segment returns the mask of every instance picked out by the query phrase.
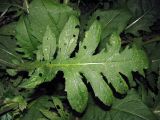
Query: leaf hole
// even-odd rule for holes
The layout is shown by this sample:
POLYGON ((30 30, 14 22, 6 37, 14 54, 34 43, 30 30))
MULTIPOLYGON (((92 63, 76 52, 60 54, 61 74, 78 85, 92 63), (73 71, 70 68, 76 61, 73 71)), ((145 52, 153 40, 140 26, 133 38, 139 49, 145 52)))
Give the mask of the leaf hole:
POLYGON ((56 108, 51 107, 49 110, 49 111, 54 112, 58 114, 58 112, 56 108))
POLYGON ((55 106, 57 107, 55 108, 60 109, 60 106, 58 105, 55 106))
POLYGON ((100 16, 98 16, 95 18, 99 21, 100 20, 100 16))
POLYGON ((80 27, 81 26, 77 25, 74 27, 79 29, 80 27))
POLYGON ((76 37, 76 35, 73 35, 73 37, 76 37))
POLYGON ((84 46, 82 47, 85 49, 88 47, 84 46))
POLYGON ((42 73, 39 73, 39 77, 42 77, 42 73))
POLYGON ((9 37, 12 39, 14 39, 14 36, 12 35, 9 37))

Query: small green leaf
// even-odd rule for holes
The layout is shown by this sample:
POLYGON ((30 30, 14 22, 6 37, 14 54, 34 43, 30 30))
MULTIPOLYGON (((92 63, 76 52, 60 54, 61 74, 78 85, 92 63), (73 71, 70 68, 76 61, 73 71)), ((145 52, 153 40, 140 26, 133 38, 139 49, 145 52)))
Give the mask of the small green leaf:
POLYGON ((47 28, 43 38, 42 45, 43 53, 45 61, 46 60, 52 60, 53 58, 53 56, 56 50, 56 38, 54 34, 51 30, 49 26, 47 26, 47 28))
POLYGON ((14 69, 7 69, 6 72, 11 76, 15 76, 17 73, 18 72, 14 69))
POLYGON ((61 100, 56 97, 52 97, 53 102, 56 109, 57 109, 59 116, 60 114, 61 119, 65 120, 69 120, 69 114, 66 110, 65 112, 65 108, 64 108, 61 100))
MULTIPOLYGON (((35 100, 28 104, 30 105, 27 106, 27 110, 24 115, 25 116, 22 116, 21 120, 37 120, 41 118, 44 118, 44 116, 41 111, 41 110, 48 109, 53 105, 51 101, 49 101, 49 97, 48 96, 44 96, 42 97, 41 97, 35 100)), ((46 120, 46 118, 44 119, 46 120)))
POLYGON ((27 103, 23 97, 19 95, 20 96, 17 96, 13 98, 6 98, 5 102, 4 100, 5 106, 3 106, 4 108, 7 107, 11 107, 12 109, 15 108, 18 106, 18 108, 21 112, 22 111, 26 108, 27 104, 27 103), (12 107, 13 107, 14 108, 12 108, 12 107))
POLYGON ((13 120, 13 117, 8 113, 5 114, 0 117, 0 120, 13 120))
POLYGON ((26 88, 34 88, 38 85, 44 82, 51 81, 54 77, 56 73, 53 69, 49 69, 45 67, 41 67, 43 68, 38 68, 29 76, 31 76, 29 80, 25 79, 23 81, 19 86, 19 87, 26 88))
POLYGON ((60 116, 59 118, 58 115, 55 113, 45 109, 42 109, 40 110, 43 115, 50 120, 60 120, 60 116))
POLYGON ((19 109, 22 111, 26 108, 27 104, 27 103, 22 96, 18 96, 16 97, 11 101, 15 102, 19 103, 18 104, 19 109))

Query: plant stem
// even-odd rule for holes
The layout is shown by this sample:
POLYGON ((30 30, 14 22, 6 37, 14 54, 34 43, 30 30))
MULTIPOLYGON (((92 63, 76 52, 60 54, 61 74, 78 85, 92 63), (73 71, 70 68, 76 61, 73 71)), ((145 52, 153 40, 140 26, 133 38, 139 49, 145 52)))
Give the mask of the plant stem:
POLYGON ((24 0, 24 6, 26 10, 27 13, 29 13, 29 9, 28 0, 24 0))
POLYGON ((157 36, 149 40, 144 42, 143 45, 150 44, 148 43, 156 42, 160 41, 160 36, 157 36))
POLYGON ((64 4, 68 4, 69 2, 69 0, 64 0, 63 2, 64 4))

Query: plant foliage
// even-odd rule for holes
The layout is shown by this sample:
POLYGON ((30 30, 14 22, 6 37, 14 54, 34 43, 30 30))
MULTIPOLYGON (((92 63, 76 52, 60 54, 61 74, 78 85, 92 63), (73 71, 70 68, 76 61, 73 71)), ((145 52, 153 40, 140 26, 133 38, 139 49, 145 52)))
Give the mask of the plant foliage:
MULTIPOLYGON (((0 3, 0 34, 0 119, 5 120, 67 120, 76 119, 89 120, 93 119, 98 120, 104 119, 109 120, 123 120, 125 119, 130 120, 134 119, 139 120, 157 120, 159 115, 159 102, 160 97, 159 62, 159 36, 153 29, 159 17, 158 0, 126 0, 92 1, 93 4, 89 4, 88 1, 71 1, 64 0, 63 2, 58 0, 28 0, 21 1, 18 0, 14 1, 6 1, 0 3), (81 113, 82 117, 78 117, 75 112, 81 113), (86 5, 91 5, 93 8, 86 7, 86 5), (83 14, 88 9, 87 13, 83 14), (103 7, 101 6, 103 2, 103 7)), ((160 26, 155 28, 160 30, 160 26)))
POLYGON ((44 35, 42 45, 42 55, 40 55, 44 57, 44 60, 49 60, 49 62, 41 62, 37 63, 36 69, 29 80, 25 80, 21 85, 21 87, 28 88, 33 88, 37 85, 43 82, 51 80, 54 76, 56 72, 60 70, 64 72, 64 76, 66 80, 65 84, 66 88, 67 96, 71 106, 79 112, 83 111, 87 105, 88 95, 87 89, 82 80, 82 76, 79 74, 82 73, 91 85, 94 91, 96 96, 105 104, 109 105, 112 103, 113 95, 110 88, 103 79, 102 74, 107 78, 108 82, 112 84, 116 91, 120 93, 125 93, 128 88, 127 84, 119 73, 126 75, 130 79, 130 83, 133 83, 132 78, 131 71, 139 71, 143 74, 143 69, 147 68, 148 65, 146 56, 144 52, 133 44, 132 48, 127 47, 120 52, 121 42, 120 44, 120 39, 116 33, 113 33, 107 45, 107 49, 100 52, 95 55, 93 55, 99 43, 101 34, 101 25, 96 21, 91 25, 90 29, 86 32, 84 40, 80 43, 78 52, 77 52, 75 57, 70 58, 70 56, 76 46, 79 29, 75 27, 79 24, 78 20, 75 16, 71 16, 68 21, 65 25, 60 35, 58 42, 58 51, 56 59, 52 61, 54 54, 56 49, 52 44, 56 43, 55 35, 51 31, 48 26, 44 35), (47 72, 51 70, 53 72, 47 72), (96 83, 99 82, 99 84, 96 83))

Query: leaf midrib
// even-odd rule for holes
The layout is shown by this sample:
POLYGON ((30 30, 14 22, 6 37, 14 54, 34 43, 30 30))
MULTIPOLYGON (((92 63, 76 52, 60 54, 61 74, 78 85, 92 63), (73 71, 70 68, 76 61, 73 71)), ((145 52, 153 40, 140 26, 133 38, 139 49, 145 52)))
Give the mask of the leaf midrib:
POLYGON ((71 61, 64 63, 63 61, 59 62, 58 61, 60 60, 56 60, 52 62, 42 62, 38 61, 30 63, 26 63, 16 66, 16 68, 18 71, 21 70, 32 70, 36 68, 45 66, 50 68, 59 67, 68 67, 73 66, 71 67, 76 66, 82 66, 97 65, 102 65, 104 66, 110 63, 115 63, 113 64, 120 63, 125 63, 125 65, 128 61, 128 63, 131 62, 140 62, 137 60, 138 61, 128 60, 114 61, 98 62, 86 62, 76 61, 75 59, 76 63, 74 62, 75 63, 71 63, 71 61))

